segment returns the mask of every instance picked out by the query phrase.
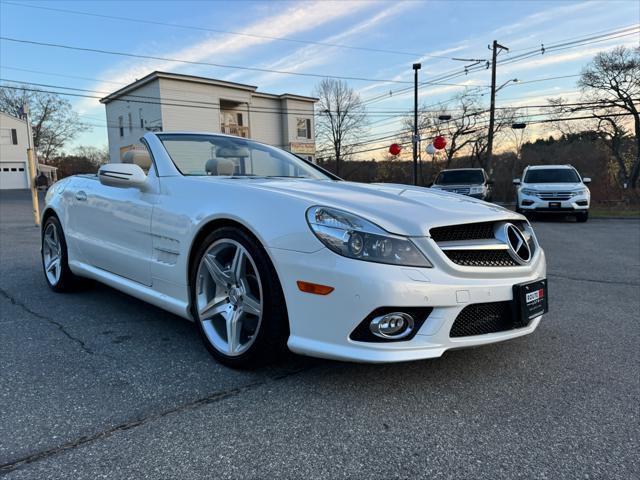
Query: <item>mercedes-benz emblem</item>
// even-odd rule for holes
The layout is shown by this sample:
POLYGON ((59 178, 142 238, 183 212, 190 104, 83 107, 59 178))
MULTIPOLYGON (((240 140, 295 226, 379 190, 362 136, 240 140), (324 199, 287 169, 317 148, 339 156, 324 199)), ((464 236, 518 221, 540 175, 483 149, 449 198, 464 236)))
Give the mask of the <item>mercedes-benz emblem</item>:
POLYGON ((511 257, 517 262, 522 265, 527 264, 531 259, 531 250, 522 232, 514 224, 508 223, 504 225, 504 236, 508 247, 508 251, 511 257))

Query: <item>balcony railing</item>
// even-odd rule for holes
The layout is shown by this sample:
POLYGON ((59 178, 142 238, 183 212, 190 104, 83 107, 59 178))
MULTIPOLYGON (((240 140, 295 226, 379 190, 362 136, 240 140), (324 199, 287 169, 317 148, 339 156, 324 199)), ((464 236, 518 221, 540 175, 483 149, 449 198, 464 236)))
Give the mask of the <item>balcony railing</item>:
POLYGON ((237 136, 245 138, 249 138, 249 128, 245 126, 229 125, 221 124, 221 133, 237 136))

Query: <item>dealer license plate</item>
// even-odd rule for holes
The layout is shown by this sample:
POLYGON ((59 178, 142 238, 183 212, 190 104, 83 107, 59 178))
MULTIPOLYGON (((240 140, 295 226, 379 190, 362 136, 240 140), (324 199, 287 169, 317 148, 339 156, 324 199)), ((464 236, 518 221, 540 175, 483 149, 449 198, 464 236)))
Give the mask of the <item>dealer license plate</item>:
POLYGON ((537 281, 524 284, 514 285, 514 300, 516 303, 516 307, 520 314, 522 320, 530 320, 543 314, 548 312, 548 294, 547 279, 537 281))

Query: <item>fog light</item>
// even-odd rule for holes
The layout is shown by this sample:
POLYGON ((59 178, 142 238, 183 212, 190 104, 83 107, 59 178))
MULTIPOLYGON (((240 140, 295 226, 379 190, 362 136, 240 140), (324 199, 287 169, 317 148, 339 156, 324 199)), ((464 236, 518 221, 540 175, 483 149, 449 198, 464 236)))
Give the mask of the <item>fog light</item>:
POLYGON ((413 331, 414 325, 414 320, 412 316, 403 312, 394 312, 382 316, 376 317, 370 322, 370 329, 373 334, 379 337, 389 339, 399 339, 407 336, 413 331))
POLYGON ((534 201, 526 199, 522 201, 522 205, 525 206, 529 206, 533 204, 534 202, 534 201))

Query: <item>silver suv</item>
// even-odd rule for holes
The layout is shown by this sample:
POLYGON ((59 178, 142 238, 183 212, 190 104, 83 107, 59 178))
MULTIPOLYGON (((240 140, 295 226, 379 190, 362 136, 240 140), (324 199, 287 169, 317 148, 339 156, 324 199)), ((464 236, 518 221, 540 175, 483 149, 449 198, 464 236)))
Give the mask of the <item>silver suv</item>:
POLYGON ((582 178, 575 168, 570 165, 539 165, 526 167, 521 178, 513 179, 513 183, 517 188, 517 195, 516 212, 524 214, 528 213, 543 212, 566 214, 575 214, 577 221, 585 223, 588 219, 588 213, 590 205, 590 191, 587 186, 591 181, 589 177, 582 178))

